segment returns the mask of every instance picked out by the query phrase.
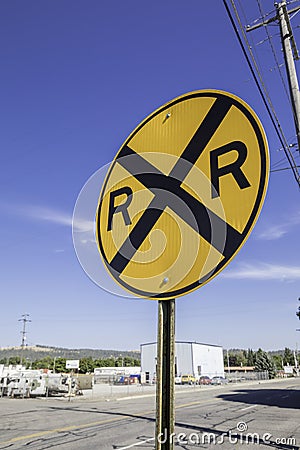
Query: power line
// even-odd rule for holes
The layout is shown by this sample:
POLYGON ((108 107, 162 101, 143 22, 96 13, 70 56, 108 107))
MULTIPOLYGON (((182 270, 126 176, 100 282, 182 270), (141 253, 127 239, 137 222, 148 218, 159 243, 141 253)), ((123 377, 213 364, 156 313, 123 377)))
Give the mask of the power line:
MULTIPOLYGON (((278 60, 272 40, 272 36, 270 36, 267 25, 265 28, 266 36, 267 34, 267 39, 271 48, 272 53, 275 61, 276 66, 278 70, 281 81, 288 100, 291 106, 290 96, 289 98, 289 96, 287 87, 281 70, 281 67, 278 60)), ((263 18, 267 16, 264 14, 260 0, 257 0, 258 7, 262 17, 263 18)))
POLYGON ((254 56, 250 45, 244 31, 235 5, 233 0, 230 0, 241 31, 247 46, 249 54, 251 55, 252 63, 251 62, 236 25, 226 0, 222 0, 235 33, 255 82, 267 111, 274 128, 274 129, 283 148, 296 181, 300 188, 300 175, 296 164, 292 154, 291 153, 286 139, 275 111, 270 97, 254 56), (252 65, 253 62, 255 69, 255 71, 252 65))
MULTIPOLYGON (((271 168, 270 172, 278 172, 287 170, 291 170, 291 167, 284 167, 286 168, 272 169, 271 168)), ((295 166, 299 168, 300 168, 300 165, 295 166)))
POLYGON ((288 2, 287 0, 286 5, 292 4, 298 2, 299 4, 299 0, 291 0, 289 1, 288 2))
MULTIPOLYGON (((294 60, 299 60, 299 55, 290 21, 291 21, 291 14, 295 12, 294 16, 300 10, 300 6, 293 8, 288 11, 286 5, 286 0, 282 0, 282 4, 275 3, 276 9, 276 14, 268 20, 264 20, 251 27, 247 26, 247 32, 261 27, 265 27, 268 36, 267 26, 274 22, 279 22, 281 41, 284 56, 285 66, 287 74, 287 79, 289 87, 289 97, 294 119, 295 126, 298 144, 298 148, 300 151, 300 98, 298 80, 294 60)), ((269 41, 274 57, 281 75, 280 67, 278 63, 275 51, 270 39, 269 41)), ((262 16, 264 16, 261 5, 260 0, 256 0, 262 16)), ((285 88, 285 83, 282 76, 283 85, 285 88)))
MULTIPOLYGON (((295 143, 291 143, 290 145, 289 143, 289 148, 293 148, 293 154, 295 158, 298 156, 299 156, 298 151, 297 144, 295 143)), ((271 167, 274 168, 279 165, 286 162, 286 158, 285 156, 283 157, 277 161, 273 163, 271 167)), ((282 148, 281 148, 276 151, 281 151, 284 149, 282 148)))

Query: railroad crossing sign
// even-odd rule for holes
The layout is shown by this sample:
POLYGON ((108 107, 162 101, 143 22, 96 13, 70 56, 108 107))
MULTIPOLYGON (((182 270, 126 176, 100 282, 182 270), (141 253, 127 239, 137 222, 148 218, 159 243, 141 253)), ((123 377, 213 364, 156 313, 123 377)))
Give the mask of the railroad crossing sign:
POLYGON ((160 300, 174 298, 185 294, 206 283, 220 272, 237 253, 248 237, 260 212, 266 192, 269 168, 269 158, 265 133, 256 115, 244 101, 229 93, 213 90, 204 90, 189 93, 175 99, 159 108, 148 117, 132 132, 115 157, 102 188, 96 216, 96 237, 102 259, 111 276, 126 289, 139 296, 160 300))

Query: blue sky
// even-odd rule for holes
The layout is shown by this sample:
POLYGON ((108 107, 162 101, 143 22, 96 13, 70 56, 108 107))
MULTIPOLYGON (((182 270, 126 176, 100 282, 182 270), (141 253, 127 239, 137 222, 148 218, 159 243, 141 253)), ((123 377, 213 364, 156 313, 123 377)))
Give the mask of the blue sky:
MULTIPOLYGON (((138 349, 140 344, 156 339, 157 301, 122 298, 102 290, 86 276, 77 259, 72 242, 72 215, 77 198, 86 181, 99 169, 111 162, 124 141, 134 128, 155 109, 177 96, 198 89, 218 89, 230 92, 242 98, 255 110, 265 129, 269 144, 272 168, 288 167, 279 141, 241 51, 222 2, 215 0, 204 2, 194 1, 110 2, 65 0, 48 2, 10 0, 2 3, 0 16, 1 100, 1 194, 0 207, 1 233, 1 284, 0 346, 18 345, 21 341, 21 314, 29 313, 32 321, 28 326, 27 344, 119 349, 124 350, 138 349)), ((300 192, 290 170, 271 173, 266 200, 257 224, 245 245, 225 270, 207 285, 176 301, 176 338, 222 345, 226 348, 254 348, 274 349, 300 346, 300 324, 295 314, 298 305, 300 274, 299 250, 300 192)), ((290 144, 296 142, 290 105, 264 29, 251 32, 251 40, 281 125, 290 144)), ((251 23, 260 16, 257 1, 243 1, 243 24, 251 23)), ((272 25, 270 32, 279 63, 283 60, 277 26, 272 25)), ((299 43, 299 14, 292 19, 295 36, 299 43)), ((260 1, 265 13, 274 10, 273 1, 260 1)), ((299 154, 295 153, 296 160, 299 165, 299 154)))

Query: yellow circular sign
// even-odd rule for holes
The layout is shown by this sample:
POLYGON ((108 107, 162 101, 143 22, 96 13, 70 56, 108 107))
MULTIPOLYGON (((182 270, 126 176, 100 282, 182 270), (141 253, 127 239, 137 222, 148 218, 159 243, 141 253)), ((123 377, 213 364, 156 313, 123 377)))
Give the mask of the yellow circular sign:
POLYGON ((101 256, 111 276, 126 289, 139 296, 154 299, 168 299, 178 297, 194 290, 218 274, 231 260, 247 239, 260 212, 266 191, 269 169, 269 160, 267 143, 264 131, 257 116, 245 102, 233 95, 222 91, 204 90, 189 93, 175 99, 164 105, 150 115, 132 132, 115 157, 102 188, 96 218, 96 236, 101 256))

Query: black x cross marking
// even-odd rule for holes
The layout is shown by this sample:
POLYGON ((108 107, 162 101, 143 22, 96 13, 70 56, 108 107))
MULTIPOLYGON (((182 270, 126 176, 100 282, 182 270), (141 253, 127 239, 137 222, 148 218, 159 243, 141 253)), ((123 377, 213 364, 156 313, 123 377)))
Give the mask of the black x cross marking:
MULTIPOLYGON (((127 144, 122 148, 115 160, 153 193, 154 197, 135 225, 117 253, 110 262, 105 260, 115 276, 119 277, 153 228, 167 206, 175 212, 189 225, 224 256, 225 260, 230 258, 243 239, 243 235, 227 223, 180 186, 204 150, 231 107, 233 103, 232 99, 221 95, 215 101, 168 176, 165 175, 141 156, 134 152, 127 144), (183 201, 189 208, 179 208, 183 201), (176 198, 181 200, 176 202, 176 198)), ((101 202, 98 213, 100 215, 101 202)))

